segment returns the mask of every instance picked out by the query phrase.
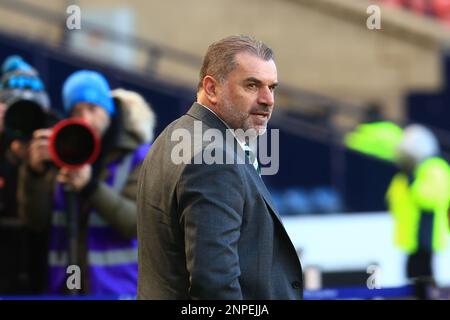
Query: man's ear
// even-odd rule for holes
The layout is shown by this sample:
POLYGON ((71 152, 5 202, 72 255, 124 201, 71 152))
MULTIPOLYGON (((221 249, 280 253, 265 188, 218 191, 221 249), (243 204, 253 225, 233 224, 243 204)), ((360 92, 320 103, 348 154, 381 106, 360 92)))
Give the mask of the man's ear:
POLYGON ((211 76, 208 75, 203 78, 203 82, 202 83, 205 94, 210 102, 214 105, 217 103, 218 99, 217 100, 218 88, 218 82, 211 76))

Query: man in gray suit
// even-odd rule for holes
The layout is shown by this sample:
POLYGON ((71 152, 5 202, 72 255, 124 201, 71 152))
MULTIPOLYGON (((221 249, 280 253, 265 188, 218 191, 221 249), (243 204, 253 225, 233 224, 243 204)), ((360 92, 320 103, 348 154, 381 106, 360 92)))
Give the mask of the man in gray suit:
POLYGON ((231 36, 212 44, 205 55, 201 71, 196 102, 185 115, 171 123, 155 141, 142 167, 138 184, 138 234, 139 266, 138 299, 301 299, 303 295, 302 270, 296 251, 286 232, 260 175, 256 157, 247 153, 246 163, 239 162, 239 148, 247 150, 247 140, 235 134, 232 140, 237 142, 234 147, 229 148, 229 138, 227 144, 215 146, 212 155, 234 158, 234 163, 198 161, 197 156, 204 154, 208 147, 196 130, 199 125, 203 132, 213 129, 224 137, 230 129, 254 132, 253 138, 264 133, 274 105, 274 90, 277 85, 277 72, 271 49, 261 42, 246 36, 231 36), (189 137, 181 157, 186 160, 179 162, 180 138, 189 137))

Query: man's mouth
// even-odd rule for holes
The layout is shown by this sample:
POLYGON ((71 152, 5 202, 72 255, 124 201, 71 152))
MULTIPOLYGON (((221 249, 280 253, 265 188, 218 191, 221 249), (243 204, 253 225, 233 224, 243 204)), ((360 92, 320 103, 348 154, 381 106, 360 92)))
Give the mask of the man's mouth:
POLYGON ((270 113, 268 112, 253 112, 252 115, 254 115, 261 119, 268 119, 270 115, 270 113))

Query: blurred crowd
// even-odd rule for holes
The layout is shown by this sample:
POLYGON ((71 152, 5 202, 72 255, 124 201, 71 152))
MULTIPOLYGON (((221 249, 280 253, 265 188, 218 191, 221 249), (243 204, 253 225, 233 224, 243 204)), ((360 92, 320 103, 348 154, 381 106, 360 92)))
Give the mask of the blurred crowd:
POLYGON ((0 254, 2 261, 0 268, 0 295, 51 294, 72 293, 114 295, 124 294, 135 295, 137 283, 136 198, 137 177, 140 166, 151 145, 156 120, 153 110, 140 94, 120 88, 112 90, 106 78, 99 72, 88 70, 79 70, 70 75, 64 82, 61 89, 65 114, 57 113, 51 106, 45 85, 38 73, 30 64, 19 56, 9 56, 3 63, 1 69, 0 108, 0 139, 1 143, 0 172, 0 254), (69 265, 77 266, 80 274, 74 274, 73 283, 67 283, 69 265))

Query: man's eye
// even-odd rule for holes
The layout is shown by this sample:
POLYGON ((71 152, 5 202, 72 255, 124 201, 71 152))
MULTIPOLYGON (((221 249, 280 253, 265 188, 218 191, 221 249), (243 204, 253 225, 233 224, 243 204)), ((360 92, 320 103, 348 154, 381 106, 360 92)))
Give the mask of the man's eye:
POLYGON ((250 83, 252 84, 248 84, 247 87, 250 89, 255 89, 257 87, 255 83, 250 83))

